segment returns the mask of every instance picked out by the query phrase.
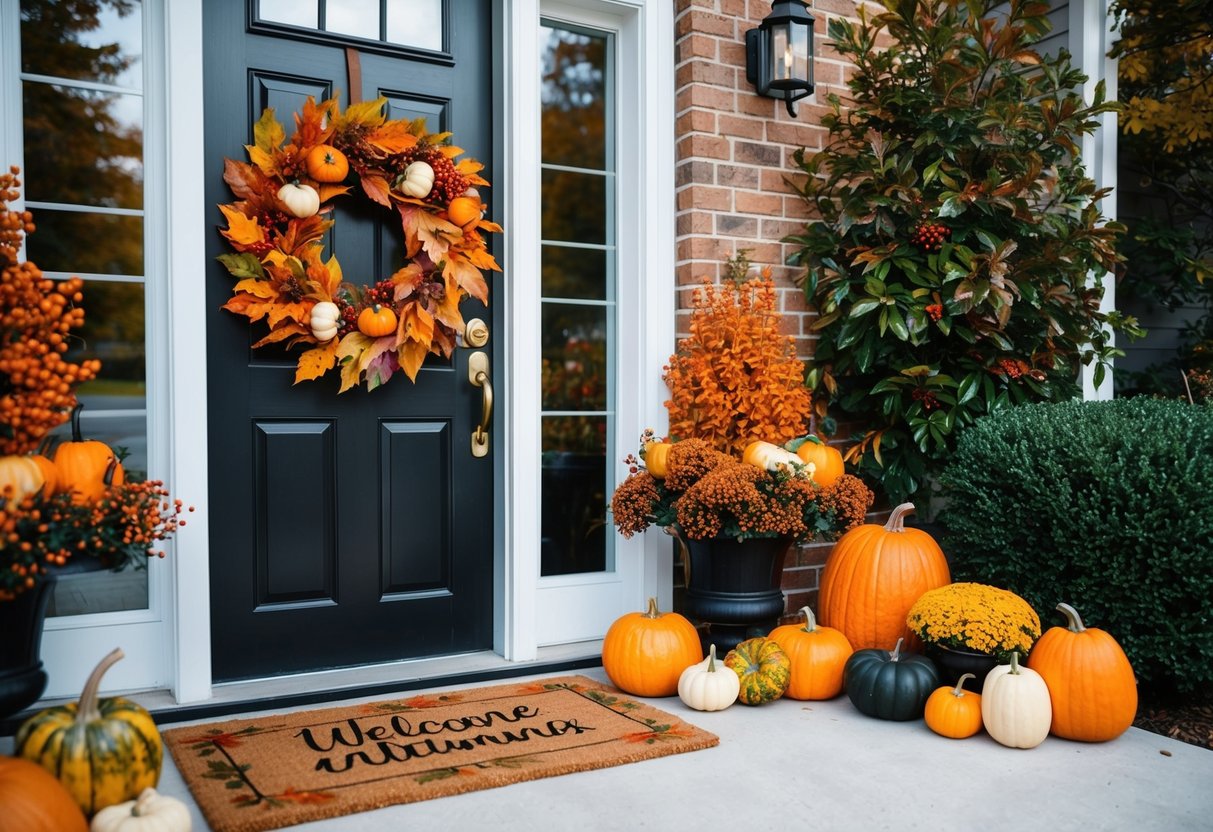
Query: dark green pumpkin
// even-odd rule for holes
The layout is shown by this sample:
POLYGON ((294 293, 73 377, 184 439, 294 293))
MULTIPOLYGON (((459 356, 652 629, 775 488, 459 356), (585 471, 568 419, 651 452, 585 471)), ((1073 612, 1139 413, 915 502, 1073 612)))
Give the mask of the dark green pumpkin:
POLYGON ((900 653, 903 640, 899 638, 893 652, 872 648, 856 651, 844 665, 844 687, 848 696, 857 709, 864 714, 882 719, 901 721, 917 719, 923 716, 926 700, 941 683, 933 661, 924 656, 900 653))

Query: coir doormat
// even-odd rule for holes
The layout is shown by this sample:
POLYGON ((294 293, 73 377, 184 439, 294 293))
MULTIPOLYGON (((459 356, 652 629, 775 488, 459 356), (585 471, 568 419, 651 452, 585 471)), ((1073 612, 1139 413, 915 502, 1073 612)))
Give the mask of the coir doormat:
POLYGON ((358 705, 197 725, 164 731, 164 738, 195 799, 215 832, 257 832, 315 820, 582 770, 607 767, 717 745, 717 737, 656 708, 631 700, 611 687, 578 675, 358 705))

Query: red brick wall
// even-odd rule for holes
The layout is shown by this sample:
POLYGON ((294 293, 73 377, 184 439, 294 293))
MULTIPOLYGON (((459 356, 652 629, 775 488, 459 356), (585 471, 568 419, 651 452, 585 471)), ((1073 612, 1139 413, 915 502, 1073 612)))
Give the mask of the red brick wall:
MULTIPOLYGON (((679 295, 679 335, 686 333, 691 290, 705 278, 720 279, 723 260, 744 248, 755 265, 773 267, 787 331, 797 339, 800 356, 812 355, 811 313, 807 311, 802 292, 793 282, 797 271, 782 265, 791 248, 779 239, 800 229, 807 215, 806 206, 784 180, 798 175, 791 155, 798 149, 819 150, 827 135, 819 120, 826 110, 821 104, 829 93, 844 94, 845 63, 829 50, 825 35, 829 18, 841 15, 856 17, 852 0, 815 0, 810 5, 815 21, 815 94, 798 102, 798 117, 790 118, 782 101, 758 96, 746 78, 744 32, 755 27, 771 10, 770 0, 675 0, 676 168, 677 226, 676 279, 679 295)), ((784 588, 791 614, 807 604, 815 607, 819 573, 830 547, 813 545, 795 552, 785 567, 784 588)))

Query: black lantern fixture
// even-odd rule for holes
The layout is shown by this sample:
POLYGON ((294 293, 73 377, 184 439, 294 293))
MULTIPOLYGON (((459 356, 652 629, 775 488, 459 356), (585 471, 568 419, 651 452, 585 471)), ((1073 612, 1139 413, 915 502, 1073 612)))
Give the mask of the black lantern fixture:
POLYGON ((813 54, 813 18, 808 12, 806 3, 801 0, 775 0, 770 13, 757 28, 746 32, 747 80, 754 85, 758 94, 785 101, 789 115, 796 117, 795 101, 810 95, 814 91, 813 54))

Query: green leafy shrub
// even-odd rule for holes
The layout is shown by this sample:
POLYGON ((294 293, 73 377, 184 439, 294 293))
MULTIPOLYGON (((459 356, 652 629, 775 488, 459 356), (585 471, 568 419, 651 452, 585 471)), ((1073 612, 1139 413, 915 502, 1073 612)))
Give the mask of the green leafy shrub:
POLYGON ((1104 194, 1086 174, 1078 151, 1083 137, 1096 131, 1100 115, 1116 108, 1098 84, 1088 105, 1080 95, 1086 77, 1072 66, 1068 55, 1044 56, 1033 48, 1049 31, 1048 3, 1029 0, 882 0, 884 12, 869 16, 861 5, 859 23, 833 18, 828 27, 833 49, 855 63, 848 102, 830 95, 831 112, 822 118, 830 139, 820 153, 794 155, 804 177, 799 190, 816 219, 787 241, 798 245, 789 262, 806 266, 805 292, 820 316, 814 327, 821 333, 808 380, 820 409, 828 400, 830 417, 863 426, 851 457, 865 476, 879 481, 895 504, 920 491, 954 447, 956 431, 980 416, 1020 402, 1065 400, 1077 396, 1080 364, 1095 362, 1097 380, 1116 351, 1107 335, 1119 316, 1100 312, 1101 275, 1117 266, 1114 242, 1121 226, 1105 222, 1098 203, 1104 194))
POLYGON ((1213 406, 1137 398, 1128 400, 1025 405, 981 419, 961 433, 956 451, 940 477, 948 504, 939 518, 946 529, 943 545, 952 558, 954 578, 994 584, 1022 595, 1041 615, 1043 624, 1061 624, 1051 611, 1062 601, 1077 607, 1087 624, 1110 632, 1124 648, 1140 680, 1187 692, 1213 683, 1213 406))

